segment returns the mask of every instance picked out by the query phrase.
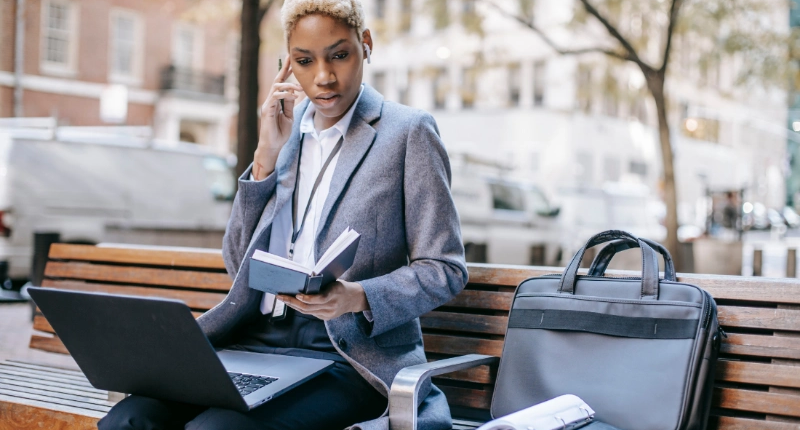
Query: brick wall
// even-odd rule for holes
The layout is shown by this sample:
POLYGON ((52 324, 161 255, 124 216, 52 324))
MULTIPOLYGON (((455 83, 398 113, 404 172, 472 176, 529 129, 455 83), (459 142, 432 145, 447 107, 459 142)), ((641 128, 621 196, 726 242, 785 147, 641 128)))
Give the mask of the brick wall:
MULTIPOLYGON (((108 125, 100 122, 99 117, 99 99, 56 94, 25 90, 24 94, 25 106, 25 117, 41 117, 54 116, 58 118, 60 125, 85 126, 108 125)), ((128 108, 126 125, 146 126, 151 125, 154 111, 154 106, 129 103, 128 108)))
POLYGON ((13 64, 14 52, 13 48, 15 27, 15 23, 16 5, 15 0, 0 0, 0 41, 2 41, 2 49, 0 49, 0 71, 13 71, 13 64))
MULTIPOLYGON (((199 3, 189 0, 72 0, 73 7, 79 8, 76 65, 73 75, 48 74, 41 66, 41 33, 43 0, 26 0, 25 13, 26 21, 24 74, 45 77, 50 82, 56 81, 68 84, 73 80, 82 83, 109 84, 110 34, 110 22, 112 9, 119 8, 134 12, 140 16, 144 26, 141 83, 129 88, 155 92, 159 91, 161 70, 172 62, 172 43, 175 24, 180 21, 191 20, 199 15, 189 13, 199 3)), ((57 115, 63 124, 78 125, 106 125, 99 119, 99 99, 28 90, 23 93, 25 117, 57 115)), ((226 70, 229 35, 238 23, 238 17, 229 14, 219 17, 206 13, 191 23, 203 28, 203 56, 204 72, 222 75, 226 70)), ((0 0, 0 71, 13 72, 15 10, 15 0, 0 0)), ((128 125, 153 125, 154 106, 130 103, 128 107, 128 125)), ((13 115, 13 88, 0 85, 0 117, 13 115)))

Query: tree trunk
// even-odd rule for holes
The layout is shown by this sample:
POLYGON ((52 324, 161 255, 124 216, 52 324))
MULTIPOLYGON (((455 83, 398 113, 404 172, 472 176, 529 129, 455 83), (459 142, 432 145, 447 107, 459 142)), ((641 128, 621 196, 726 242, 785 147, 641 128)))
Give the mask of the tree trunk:
POLYGON ((242 0, 241 25, 240 63, 239 74, 239 109, 237 117, 237 176, 241 175, 253 160, 253 155, 258 143, 258 117, 257 113, 259 89, 258 76, 260 39, 259 26, 259 0, 242 0))
POLYGON ((671 142, 664 88, 665 74, 657 72, 652 74, 646 75, 648 86, 656 104, 658 123, 659 137, 662 159, 664 191, 664 200, 667 211, 665 221, 665 226, 667 231, 666 246, 674 260, 677 270, 681 270, 681 263, 680 250, 677 231, 679 226, 677 207, 677 197, 674 170, 674 160, 671 142))

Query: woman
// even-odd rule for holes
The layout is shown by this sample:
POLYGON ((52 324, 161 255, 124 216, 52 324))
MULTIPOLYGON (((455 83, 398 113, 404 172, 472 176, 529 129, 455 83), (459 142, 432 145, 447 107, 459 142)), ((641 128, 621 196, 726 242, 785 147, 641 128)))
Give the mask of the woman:
MULTIPOLYGON (((388 429, 387 391, 399 369, 426 362, 418 317, 452 299, 465 285, 467 277, 458 218, 449 189, 450 166, 433 118, 427 113, 384 100, 378 92, 362 83, 364 61, 370 59, 372 44, 371 32, 364 28, 364 13, 358 0, 288 0, 281 10, 289 53, 262 107, 260 140, 251 165, 242 175, 223 243, 224 261, 234 281, 227 299, 197 320, 214 345, 249 351, 333 359, 336 363, 329 371, 247 413, 166 402, 135 396, 120 402, 99 425, 100 429, 124 428, 259 429, 388 429), (348 226, 362 235, 352 268, 318 295, 276 298, 247 287, 249 258, 256 249, 268 250, 310 267, 348 226), (285 82, 292 72, 300 85, 285 82), (308 98, 295 105, 303 92, 308 98)), ((428 382, 420 391, 419 427, 423 429, 450 429, 449 410, 442 392, 428 382)))

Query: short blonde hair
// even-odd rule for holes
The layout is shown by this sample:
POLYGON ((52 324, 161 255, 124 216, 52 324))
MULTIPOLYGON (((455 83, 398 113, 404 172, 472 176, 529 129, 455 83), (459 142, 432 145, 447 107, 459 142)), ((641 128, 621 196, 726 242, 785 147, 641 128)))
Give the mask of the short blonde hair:
POLYGON ((363 32, 365 28, 365 17, 362 5, 360 0, 286 0, 281 9, 281 21, 284 28, 285 35, 287 42, 291 34, 299 19, 305 16, 313 14, 319 14, 326 15, 343 22, 356 30, 358 40, 361 41, 363 32))

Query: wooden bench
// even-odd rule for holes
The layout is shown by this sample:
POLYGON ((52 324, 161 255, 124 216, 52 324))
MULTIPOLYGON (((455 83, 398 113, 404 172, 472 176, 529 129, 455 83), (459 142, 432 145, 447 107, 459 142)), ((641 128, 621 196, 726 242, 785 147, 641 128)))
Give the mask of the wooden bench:
MULTIPOLYGON (((800 279, 777 279, 681 274, 679 280, 702 286, 715 297, 719 306, 719 318, 728 335, 723 341, 717 375, 710 428, 729 430, 757 429, 774 430, 800 430, 800 283, 800 279)), ((221 300, 230 285, 219 251, 180 250, 164 248, 111 247, 56 244, 51 249, 43 285, 57 288, 177 298, 183 300, 199 315, 221 300)), ((527 278, 561 271, 557 268, 469 264, 470 280, 466 290, 452 301, 421 318, 426 353, 431 361, 468 354, 501 355, 508 312, 515 286, 527 278)), ((470 428, 487 419, 497 367, 493 363, 434 377, 435 382, 446 394, 458 428, 470 428)), ((33 328, 44 333, 32 336, 30 347, 49 351, 67 353, 55 334, 43 316, 36 315, 33 328)), ((0 398, 0 411, 8 409, 11 399, 0 398)), ((630 272, 609 271, 609 276, 630 275, 630 272)), ((4 418, 0 414, 0 430, 4 418)))

